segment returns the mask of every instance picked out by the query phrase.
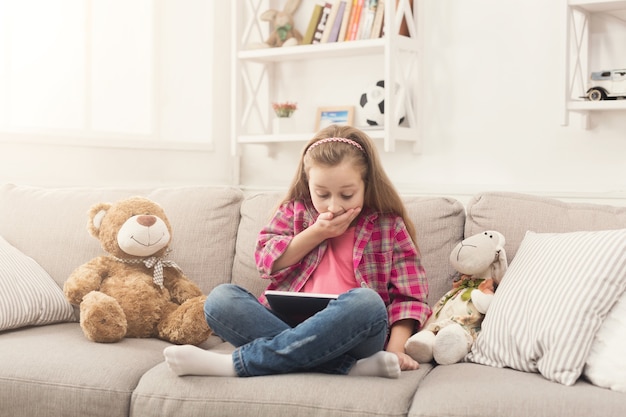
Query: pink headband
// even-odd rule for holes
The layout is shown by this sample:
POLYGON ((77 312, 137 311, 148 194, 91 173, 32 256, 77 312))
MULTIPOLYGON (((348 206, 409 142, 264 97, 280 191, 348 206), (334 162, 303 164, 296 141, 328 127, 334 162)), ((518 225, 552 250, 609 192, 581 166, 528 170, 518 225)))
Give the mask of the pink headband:
POLYGON ((347 138, 335 137, 329 137, 331 138, 326 138, 318 141, 314 143, 307 149, 307 153, 317 146, 325 143, 334 142, 339 142, 346 143, 355 147, 364 153, 365 153, 365 151, 361 145, 357 142, 353 140, 347 138))

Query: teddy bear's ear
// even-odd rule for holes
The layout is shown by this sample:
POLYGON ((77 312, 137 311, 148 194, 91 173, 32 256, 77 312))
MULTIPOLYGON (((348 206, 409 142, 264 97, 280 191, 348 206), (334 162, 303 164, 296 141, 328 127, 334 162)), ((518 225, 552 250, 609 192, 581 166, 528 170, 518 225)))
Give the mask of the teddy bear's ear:
POLYGON ((109 203, 100 203, 91 207, 89 211, 89 215, 88 230, 91 235, 98 238, 102 221, 107 212, 112 205, 109 203))

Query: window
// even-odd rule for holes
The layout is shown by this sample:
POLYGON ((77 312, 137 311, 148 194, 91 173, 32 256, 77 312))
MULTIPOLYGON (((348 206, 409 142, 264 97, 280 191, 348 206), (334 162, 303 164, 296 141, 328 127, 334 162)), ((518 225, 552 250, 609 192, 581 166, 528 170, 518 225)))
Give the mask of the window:
POLYGON ((0 0, 0 131, 35 134, 47 137, 68 137, 87 142, 105 139, 117 141, 141 141, 146 144, 162 143, 211 145, 212 109, 213 28, 214 2, 202 0, 106 0, 0 0))

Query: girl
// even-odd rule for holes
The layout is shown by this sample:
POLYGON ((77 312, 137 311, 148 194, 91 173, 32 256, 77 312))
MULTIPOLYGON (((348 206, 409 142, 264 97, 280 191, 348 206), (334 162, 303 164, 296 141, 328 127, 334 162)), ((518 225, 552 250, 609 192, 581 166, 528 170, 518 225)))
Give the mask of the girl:
POLYGON ((192 346, 172 346, 165 349, 164 356, 170 368, 179 375, 250 376, 298 372, 317 372, 397 378, 402 370, 417 369, 418 364, 405 353, 404 344, 431 313, 426 301, 427 284, 416 245, 414 228, 397 193, 383 170, 371 139, 357 128, 332 125, 320 131, 305 147, 295 176, 285 199, 280 205, 269 224, 260 232, 255 253, 256 263, 262 277, 271 280, 268 289, 339 294, 326 308, 295 327, 291 327, 271 312, 263 295, 259 300, 245 290, 232 284, 221 285, 210 292, 205 304, 205 316, 213 332, 236 347, 232 355, 202 349, 192 346))

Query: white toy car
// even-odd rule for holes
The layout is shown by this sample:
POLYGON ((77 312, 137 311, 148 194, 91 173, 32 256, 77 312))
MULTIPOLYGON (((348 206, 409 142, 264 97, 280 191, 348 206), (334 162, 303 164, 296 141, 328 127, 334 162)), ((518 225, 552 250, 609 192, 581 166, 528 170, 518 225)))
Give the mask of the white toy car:
POLYGON ((626 69, 616 69, 612 70, 608 70, 591 73, 590 78, 589 89, 587 90, 585 98, 591 101, 626 99, 626 69))

